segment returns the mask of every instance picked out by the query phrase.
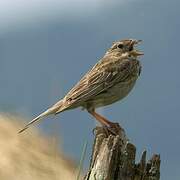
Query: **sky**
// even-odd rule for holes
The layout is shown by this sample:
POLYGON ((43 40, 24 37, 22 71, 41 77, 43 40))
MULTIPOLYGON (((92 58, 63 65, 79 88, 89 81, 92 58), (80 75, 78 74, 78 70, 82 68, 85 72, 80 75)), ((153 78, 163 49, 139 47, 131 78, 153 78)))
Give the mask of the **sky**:
MULTIPOLYGON (((111 3, 104 0, 92 0, 85 3, 81 0, 77 0, 75 4, 73 0, 65 1, 51 0, 33 0, 29 1, 17 0, 1 0, 0 5, 0 106, 1 111, 14 112, 29 118, 29 120, 63 97, 68 91, 104 54, 106 49, 110 47, 113 41, 129 38, 142 39, 143 43, 139 48, 146 54, 140 60, 142 64, 142 72, 140 77, 131 93, 123 100, 112 105, 98 110, 110 120, 119 122, 125 129, 128 137, 136 146, 138 157, 143 150, 147 149, 149 158, 154 153, 160 153, 161 157, 161 179, 166 180, 172 179, 175 180, 180 178, 179 165, 180 158, 176 155, 180 152, 179 133, 180 121, 179 123, 180 107, 179 96, 180 88, 179 69, 180 63, 178 53, 179 49, 180 13, 179 8, 180 2, 177 0, 160 0, 156 1, 150 0, 145 1, 139 0, 112 0, 111 3)), ((36 127, 47 134, 58 135, 66 153, 78 161, 80 156, 84 142, 88 140, 88 153, 87 157, 89 157, 93 140, 92 130, 95 126, 95 121, 87 112, 80 109, 69 111, 62 113, 55 117, 48 118, 36 127)))

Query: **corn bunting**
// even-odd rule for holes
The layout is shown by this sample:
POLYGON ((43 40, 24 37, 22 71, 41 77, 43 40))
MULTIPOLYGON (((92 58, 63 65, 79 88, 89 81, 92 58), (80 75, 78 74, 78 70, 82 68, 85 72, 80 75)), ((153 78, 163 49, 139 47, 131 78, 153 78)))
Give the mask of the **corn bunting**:
POLYGON ((104 117, 95 112, 96 108, 105 106, 113 103, 120 100, 126 96, 132 89, 141 71, 141 66, 138 57, 144 54, 136 49, 135 50, 135 45, 142 41, 141 40, 128 39, 115 42, 107 51, 104 56, 99 62, 95 64, 93 68, 85 74, 83 78, 68 92, 66 96, 51 107, 28 123, 23 129, 18 132, 20 133, 27 129, 31 124, 40 120, 49 115, 53 114, 55 115, 62 112, 66 110, 73 109, 79 107, 87 110, 97 120, 103 125, 107 127, 111 127, 114 123, 108 120, 104 117))

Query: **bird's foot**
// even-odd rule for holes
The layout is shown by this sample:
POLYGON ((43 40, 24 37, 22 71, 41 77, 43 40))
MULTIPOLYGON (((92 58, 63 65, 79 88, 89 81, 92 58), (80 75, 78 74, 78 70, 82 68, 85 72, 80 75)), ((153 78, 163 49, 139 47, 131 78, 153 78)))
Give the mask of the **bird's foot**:
POLYGON ((119 135, 121 131, 123 128, 117 123, 115 123, 111 122, 110 125, 106 126, 108 125, 102 125, 102 127, 98 127, 100 126, 94 128, 93 130, 93 134, 96 134, 97 130, 99 133, 97 134, 101 133, 105 133, 107 136, 108 137, 110 135, 115 135, 113 136, 119 135))
POLYGON ((104 128, 104 129, 107 133, 107 135, 111 134, 115 135, 119 135, 122 129, 123 129, 118 123, 114 123, 110 121, 101 115, 97 113, 94 111, 88 111, 92 116, 96 118, 96 120, 100 122, 104 128))
POLYGON ((122 128, 119 124, 120 123, 116 123, 110 122, 109 121, 108 126, 103 126, 105 130, 106 131, 110 134, 117 135, 119 135, 122 128))

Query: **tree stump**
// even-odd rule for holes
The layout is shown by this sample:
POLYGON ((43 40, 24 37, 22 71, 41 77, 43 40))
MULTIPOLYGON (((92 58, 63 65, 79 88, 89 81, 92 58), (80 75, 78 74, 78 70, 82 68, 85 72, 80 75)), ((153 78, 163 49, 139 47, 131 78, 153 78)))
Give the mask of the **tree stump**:
POLYGON ((160 155, 154 154, 150 160, 146 162, 146 151, 143 152, 139 163, 135 163, 136 148, 133 144, 129 142, 128 138, 127 138, 124 130, 117 123, 116 134, 111 133, 108 128, 102 127, 98 127, 94 130, 95 136, 90 165, 89 171, 88 172, 84 179, 87 180, 160 180, 160 155))

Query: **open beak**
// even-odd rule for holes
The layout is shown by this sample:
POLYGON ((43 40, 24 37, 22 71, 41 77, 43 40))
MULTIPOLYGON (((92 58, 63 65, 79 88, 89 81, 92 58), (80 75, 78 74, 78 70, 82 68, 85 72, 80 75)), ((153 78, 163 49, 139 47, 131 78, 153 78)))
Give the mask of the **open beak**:
POLYGON ((142 40, 135 40, 136 42, 136 44, 138 44, 142 42, 142 40))
MULTIPOLYGON (((140 56, 144 55, 144 53, 138 50, 133 49, 130 53, 132 54, 130 55, 136 56, 140 56)), ((138 44, 142 42, 142 40, 132 40, 131 45, 133 46, 138 44)))
POLYGON ((131 45, 135 45, 141 43, 143 41, 141 40, 132 40, 131 45))
POLYGON ((144 55, 144 53, 140 51, 136 50, 132 50, 130 53, 131 55, 136 56, 140 56, 144 55))

